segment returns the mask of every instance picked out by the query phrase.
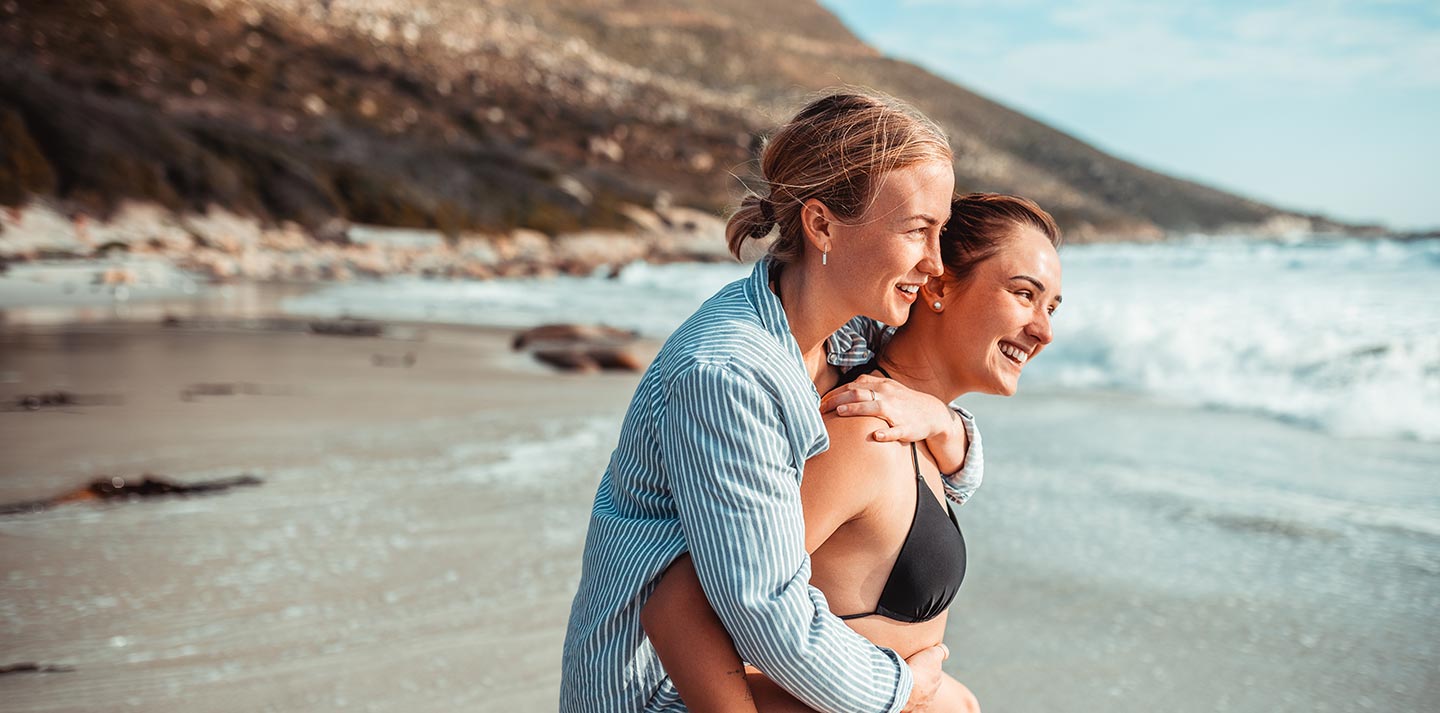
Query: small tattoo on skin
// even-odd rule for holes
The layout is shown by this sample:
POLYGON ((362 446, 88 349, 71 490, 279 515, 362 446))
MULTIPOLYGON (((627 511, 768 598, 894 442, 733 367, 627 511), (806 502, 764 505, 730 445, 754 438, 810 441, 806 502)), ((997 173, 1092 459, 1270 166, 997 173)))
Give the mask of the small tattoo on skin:
MULTIPOLYGON (((754 701, 753 691, 749 688, 748 677, 745 681, 745 689, 744 696, 742 700, 747 701, 754 701)), ((737 676, 746 677, 746 672, 743 667, 742 668, 726 672, 726 676, 737 676)))

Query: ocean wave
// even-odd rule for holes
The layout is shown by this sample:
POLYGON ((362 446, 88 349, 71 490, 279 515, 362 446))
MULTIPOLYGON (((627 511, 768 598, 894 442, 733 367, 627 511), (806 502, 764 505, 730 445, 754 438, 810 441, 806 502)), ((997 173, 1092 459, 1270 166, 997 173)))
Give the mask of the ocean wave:
POLYGON ((1066 304, 1055 320, 1055 342, 1027 371, 1027 384, 1131 390, 1205 406, 1257 411, 1343 435, 1440 440, 1440 294, 1428 289, 1440 275, 1427 259, 1440 243, 1411 244, 1347 242, 1324 246, 1232 245, 1183 245, 1155 252, 1152 261, 1139 261, 1136 247, 1069 250, 1066 256, 1066 304))

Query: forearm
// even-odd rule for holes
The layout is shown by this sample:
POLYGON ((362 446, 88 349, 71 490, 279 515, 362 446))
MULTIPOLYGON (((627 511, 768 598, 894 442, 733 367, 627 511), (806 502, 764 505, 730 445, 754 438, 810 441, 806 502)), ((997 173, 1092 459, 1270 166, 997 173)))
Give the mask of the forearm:
POLYGON ((812 708, 831 713, 898 710, 910 694, 912 679, 909 666, 892 651, 882 650, 861 637, 828 611, 822 595, 808 585, 809 565, 805 549, 804 518, 792 444, 774 400, 754 382, 709 365, 701 365, 671 380, 660 442, 678 514, 703 589, 742 657, 812 708))
POLYGON ((981 485, 984 474, 984 462, 982 441, 973 416, 966 410, 957 408, 952 410, 964 434, 965 448, 959 464, 952 467, 940 461, 937 453, 937 464, 944 476, 942 480, 948 498, 958 504, 964 504, 981 485))
MULTIPOLYGON (((822 595, 799 578, 783 586, 777 597, 741 607, 723 605, 737 600, 724 594, 715 601, 716 612, 732 636, 741 657, 811 708, 824 713, 891 712, 900 710, 909 698, 913 682, 910 668, 896 652, 874 645, 848 627, 826 609, 822 595), (802 596, 805 600, 803 612, 795 601, 802 596)), ((708 581, 702 572, 702 582, 708 581)))
POLYGON ((925 444, 932 455, 941 473, 954 473, 960 471, 965 465, 969 444, 965 426, 960 416, 952 408, 949 412, 949 423, 944 427, 925 439, 925 444))
POLYGON ((665 670, 688 709, 694 713, 758 713, 742 661, 728 633, 705 597, 689 557, 685 554, 669 568, 642 609, 641 622, 665 670))

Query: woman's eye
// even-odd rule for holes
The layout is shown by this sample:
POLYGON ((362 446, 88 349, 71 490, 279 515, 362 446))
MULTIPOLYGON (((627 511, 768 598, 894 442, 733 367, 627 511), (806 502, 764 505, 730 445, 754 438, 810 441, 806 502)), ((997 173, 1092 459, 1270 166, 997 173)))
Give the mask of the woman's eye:
POLYGON ((1019 290, 1014 293, 1022 297, 1028 301, 1033 299, 1033 293, 1028 290, 1019 290))

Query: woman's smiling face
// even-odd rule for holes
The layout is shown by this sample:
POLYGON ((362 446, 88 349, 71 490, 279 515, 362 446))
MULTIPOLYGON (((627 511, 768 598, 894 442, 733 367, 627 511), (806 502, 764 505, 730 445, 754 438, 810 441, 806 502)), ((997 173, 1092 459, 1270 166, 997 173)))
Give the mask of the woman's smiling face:
POLYGON ((1056 249, 1043 233, 1030 226, 1017 227, 1017 233, 1008 239, 994 255, 978 265, 963 283, 947 285, 942 301, 946 315, 945 331, 949 352, 944 362, 950 366, 952 383, 968 391, 1010 396, 1015 393, 1022 369, 1052 341, 1050 320, 1061 299, 1061 269, 1056 249))
POLYGON ((849 313, 865 315, 890 325, 901 325, 907 320, 920 286, 943 271, 939 249, 939 234, 949 214, 954 182, 953 168, 947 163, 932 160, 890 171, 878 180, 874 195, 863 213, 855 219, 832 224, 831 251, 825 268, 847 285, 849 313))

